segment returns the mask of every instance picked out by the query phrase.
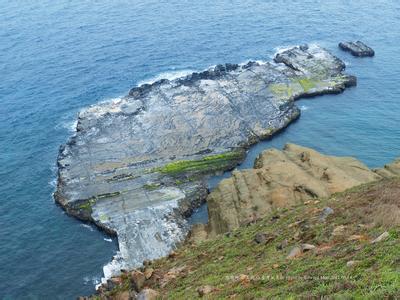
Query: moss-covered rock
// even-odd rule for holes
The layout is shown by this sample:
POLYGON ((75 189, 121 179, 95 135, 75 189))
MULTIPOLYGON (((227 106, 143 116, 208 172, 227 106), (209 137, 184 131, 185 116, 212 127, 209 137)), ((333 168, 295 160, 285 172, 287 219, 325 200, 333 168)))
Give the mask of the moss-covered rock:
POLYGON ((189 172, 192 177, 194 174, 211 173, 217 171, 227 170, 237 165, 244 157, 244 151, 232 151, 219 154, 205 156, 200 159, 196 160, 180 160, 172 162, 160 167, 153 169, 154 172, 158 172, 169 175, 180 175, 184 174, 188 175, 189 172))

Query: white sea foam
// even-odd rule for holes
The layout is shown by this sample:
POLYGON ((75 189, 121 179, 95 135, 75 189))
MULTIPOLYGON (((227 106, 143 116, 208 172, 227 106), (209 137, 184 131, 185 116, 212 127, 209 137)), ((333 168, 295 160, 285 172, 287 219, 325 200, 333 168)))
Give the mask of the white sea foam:
POLYGON ((126 264, 125 264, 120 252, 118 250, 116 254, 111 261, 103 267, 103 271, 104 277, 101 278, 101 282, 100 280, 96 286, 95 285, 96 290, 102 285, 100 284, 105 284, 110 277, 118 275, 121 273, 121 269, 125 268, 126 264))
POLYGON ((305 111, 309 109, 309 107, 305 105, 301 105, 300 108, 302 111, 305 111))
POLYGON ((106 113, 117 113, 121 111, 121 109, 122 105, 126 103, 127 100, 122 97, 114 97, 116 98, 111 98, 105 99, 95 104, 88 107, 83 108, 79 113, 80 118, 81 117, 90 116, 99 117, 103 116, 106 113))
POLYGON ((110 238, 104 238, 104 241, 111 242, 112 242, 112 239, 110 238))
POLYGON ((158 75, 151 77, 147 79, 141 80, 143 81, 138 82, 138 86, 145 84, 151 84, 159 80, 164 79, 173 80, 179 78, 184 77, 191 74, 196 71, 194 71, 189 69, 183 69, 185 70, 180 70, 165 72, 159 73, 158 75))
POLYGON ((75 120, 64 123, 64 129, 65 127, 68 131, 72 132, 75 132, 76 131, 77 123, 78 123, 77 119, 73 119, 75 120))
POLYGON ((275 47, 274 50, 276 53, 280 53, 290 49, 297 46, 298 45, 285 45, 287 46, 283 46, 275 47))
POLYGON ((254 61, 261 65, 266 65, 268 62, 261 60, 256 60, 254 61))
POLYGON ((100 282, 101 281, 99 277, 93 277, 85 276, 83 279, 85 285, 91 284, 92 285, 98 285, 100 282))
POLYGON ((53 178, 49 183, 50 186, 54 188, 56 187, 57 183, 57 178, 53 178))
POLYGON ((59 130, 62 129, 66 129, 69 133, 73 133, 76 132, 77 120, 77 119, 75 114, 69 114, 67 115, 62 117, 60 122, 55 126, 55 129, 59 130))
POLYGON ((284 45, 286 46, 281 46, 273 48, 273 52, 268 55, 268 58, 271 60, 270 63, 275 64, 274 59, 276 55, 292 48, 298 45, 284 45))
MULTIPOLYGON (((90 107, 95 106, 103 104, 107 104, 111 103, 114 104, 118 104, 123 100, 123 96, 116 96, 118 97, 106 98, 88 107, 90 107)), ((88 108, 87 106, 86 110, 88 108)))
MULTIPOLYGON (((124 232, 118 236, 118 242, 119 250, 110 262, 103 267, 104 277, 101 279, 103 284, 111 277, 119 275, 122 269, 131 269, 140 266, 145 259, 153 259, 167 255, 175 246, 176 243, 184 239, 188 227, 186 221, 182 220, 180 225, 174 221, 172 221, 165 217, 169 215, 178 207, 178 202, 186 196, 182 191, 176 188, 164 188, 160 190, 164 193, 164 198, 173 199, 132 211, 125 216, 125 220, 130 225, 129 232, 124 232), (159 233, 164 233, 162 241, 157 238, 159 233), (131 240, 135 240, 136 247, 132 247, 131 240)), ((97 206, 92 216, 96 219, 97 213, 101 213, 101 206, 97 206)))
POLYGON ((80 224, 80 226, 89 230, 93 232, 94 231, 93 227, 87 224, 80 224))
POLYGON ((267 63, 266 61, 260 60, 248 59, 244 61, 240 63, 239 62, 239 66, 244 66, 250 62, 255 62, 259 64, 260 65, 266 65, 267 63))

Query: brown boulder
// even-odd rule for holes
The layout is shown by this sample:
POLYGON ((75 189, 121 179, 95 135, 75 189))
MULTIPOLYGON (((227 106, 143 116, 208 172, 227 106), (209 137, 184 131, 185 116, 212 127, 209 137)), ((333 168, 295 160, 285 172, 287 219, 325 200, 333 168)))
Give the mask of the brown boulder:
POLYGON ((370 242, 373 244, 378 243, 386 239, 390 236, 388 232, 386 231, 383 233, 375 239, 372 241, 370 242))
POLYGON ((205 286, 199 287, 197 290, 198 293, 200 297, 202 297, 211 293, 215 290, 215 288, 211 286, 207 285, 205 286))
POLYGON ((297 257, 301 255, 302 253, 302 251, 300 247, 296 246, 297 247, 292 248, 287 257, 287 259, 292 259, 297 257))
POLYGON ((156 300, 159 295, 160 294, 156 291, 152 289, 148 288, 147 288, 145 289, 144 289, 138 294, 136 299, 139 300, 156 300))
POLYGON ((303 252, 312 251, 310 250, 314 250, 317 248, 314 245, 310 244, 302 244, 301 247, 301 251, 303 252))
POLYGON ((146 280, 150 278, 152 275, 154 271, 154 269, 152 268, 145 268, 144 273, 144 274, 146 280))
POLYGON ((113 298, 113 300, 130 300, 134 299, 131 295, 129 291, 120 291, 122 292, 118 292, 113 298))
POLYGON ((146 279, 145 276, 142 272, 136 270, 131 272, 131 281, 134 288, 137 292, 140 292, 142 289, 144 285, 146 279))
POLYGON ((260 232, 255 235, 254 240, 257 244, 266 244, 270 242, 276 238, 276 235, 267 233, 260 232))

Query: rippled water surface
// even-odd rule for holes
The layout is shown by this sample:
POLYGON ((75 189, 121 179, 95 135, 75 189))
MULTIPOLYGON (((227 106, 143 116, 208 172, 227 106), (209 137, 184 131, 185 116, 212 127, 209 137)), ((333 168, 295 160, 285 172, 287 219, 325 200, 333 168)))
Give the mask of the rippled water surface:
POLYGON ((298 101, 303 113, 300 120, 274 139, 259 144, 252 149, 243 167, 250 167, 256 155, 267 147, 281 147, 287 142, 296 142, 330 154, 355 156, 372 167, 381 165, 400 155, 400 90, 399 86, 400 62, 399 48, 400 40, 400 3, 396 1, 297 1, 183 1, 158 1, 152 0, 134 1, 12 1, 0 0, 0 298, 69 299, 94 292, 94 285, 102 276, 102 266, 109 261, 116 250, 116 243, 101 232, 66 215, 52 200, 56 170, 55 165, 58 148, 70 135, 77 112, 88 105, 125 94, 132 86, 147 80, 203 69, 214 64, 228 62, 241 62, 251 59, 268 60, 278 47, 308 42, 318 43, 330 49, 348 63, 348 71, 358 76, 360 84, 341 95, 321 97, 298 101), (377 56, 373 58, 356 59, 336 49, 338 41, 361 39, 375 48, 377 56))

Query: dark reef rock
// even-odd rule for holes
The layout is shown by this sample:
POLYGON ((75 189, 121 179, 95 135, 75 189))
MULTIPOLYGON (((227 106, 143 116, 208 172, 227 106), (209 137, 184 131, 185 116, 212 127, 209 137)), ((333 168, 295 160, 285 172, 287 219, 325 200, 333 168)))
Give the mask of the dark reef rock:
POLYGON ((339 43, 339 47, 343 50, 349 52, 354 56, 363 57, 371 57, 375 55, 375 54, 374 50, 366 45, 362 42, 361 41, 357 41, 355 42, 343 42, 339 43))
POLYGON ((205 200, 207 194, 206 177, 217 172, 233 168, 243 160, 248 147, 282 129, 299 116, 300 112, 293 100, 303 97, 342 92, 347 87, 356 83, 355 77, 344 74, 345 64, 318 45, 305 45, 283 51, 276 55, 275 63, 252 62, 244 65, 231 64, 219 65, 206 71, 173 80, 163 80, 133 88, 126 97, 92 106, 84 110, 79 114, 76 134, 60 150, 58 161, 58 183, 55 198, 69 213, 83 220, 91 221, 107 231, 118 235, 119 253, 105 269, 105 276, 109 277, 122 268, 127 269, 140 265, 142 261, 166 255, 185 237, 188 231, 187 216, 205 200))

